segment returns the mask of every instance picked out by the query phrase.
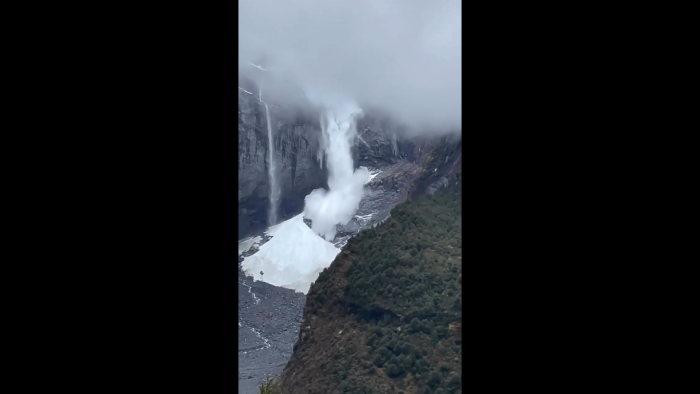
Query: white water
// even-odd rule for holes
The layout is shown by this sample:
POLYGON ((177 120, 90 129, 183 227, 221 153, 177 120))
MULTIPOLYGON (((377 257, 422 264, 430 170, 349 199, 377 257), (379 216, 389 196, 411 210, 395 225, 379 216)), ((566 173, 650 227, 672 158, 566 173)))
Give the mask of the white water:
POLYGON ((270 205, 268 213, 268 225, 271 226, 277 224, 277 206, 279 198, 279 186, 277 182, 276 175, 277 169, 274 152, 274 143, 268 105, 264 103, 266 111, 266 115, 268 134, 268 169, 270 189, 269 197, 270 205))
MULTIPOLYGON (((259 90, 259 101, 265 106, 266 114, 266 120, 268 132, 268 173, 270 189, 269 194, 268 226, 272 226, 277 224, 277 209, 279 198, 279 186, 277 182, 276 175, 277 169, 274 152, 274 142, 272 132, 272 127, 270 119, 269 108, 266 102, 262 101, 262 81, 259 90)), ((259 66, 249 63, 252 65, 265 71, 266 71, 259 66)))
POLYGON ((320 117, 321 129, 321 145, 326 154, 326 164, 329 174, 328 182, 329 190, 317 189, 305 197, 305 204, 304 215, 312 221, 312 229, 328 241, 334 240, 337 224, 345 225, 350 221, 359 207, 359 203, 364 193, 364 185, 369 179, 369 172, 365 166, 354 170, 351 148, 357 134, 356 129, 356 117, 362 115, 362 110, 351 100, 339 100, 335 98, 321 103, 328 108, 320 117))
POLYGON ((368 148, 370 148, 369 144, 358 134, 358 136, 359 140, 363 142, 368 148))

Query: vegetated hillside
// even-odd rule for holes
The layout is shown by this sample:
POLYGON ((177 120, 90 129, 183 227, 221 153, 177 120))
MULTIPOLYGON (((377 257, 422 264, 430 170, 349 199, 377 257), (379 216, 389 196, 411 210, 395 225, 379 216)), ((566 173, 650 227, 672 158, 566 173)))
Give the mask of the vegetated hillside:
MULTIPOLYGON (((462 332, 461 297, 462 232, 461 223, 461 164, 447 179, 448 184, 433 195, 426 194, 394 208, 389 219, 377 228, 365 231, 349 241, 345 249, 328 269, 324 270, 308 294, 299 336, 294 352, 281 377, 280 388, 282 393, 326 394, 335 393, 461 393, 462 332)), ((448 148, 441 152, 436 149, 435 155, 446 156, 448 148)))

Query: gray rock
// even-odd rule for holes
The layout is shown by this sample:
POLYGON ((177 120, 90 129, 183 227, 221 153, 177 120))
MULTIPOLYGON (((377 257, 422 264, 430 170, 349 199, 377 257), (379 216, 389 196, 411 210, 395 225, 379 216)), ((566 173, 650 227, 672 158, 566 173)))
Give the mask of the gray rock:
POLYGON ((427 193, 431 194, 431 195, 435 193, 436 191, 445 186, 449 183, 448 182, 447 178, 443 176, 437 181, 433 183, 428 186, 427 193))
MULTIPOLYGON (((318 158, 320 129, 318 122, 318 117, 297 108, 280 108, 272 102, 268 102, 275 154, 278 170, 277 178, 280 185, 280 199, 278 207, 279 222, 303 210, 303 198, 313 190, 326 184, 327 172, 320 167, 318 158)), ((268 166, 268 133, 265 107, 258 99, 256 94, 257 88, 251 87, 251 83, 244 84, 239 81, 239 85, 246 85, 249 89, 238 88, 238 141, 239 145, 238 160, 238 199, 239 221, 238 233, 240 239, 260 231, 267 226, 270 192, 268 166)))

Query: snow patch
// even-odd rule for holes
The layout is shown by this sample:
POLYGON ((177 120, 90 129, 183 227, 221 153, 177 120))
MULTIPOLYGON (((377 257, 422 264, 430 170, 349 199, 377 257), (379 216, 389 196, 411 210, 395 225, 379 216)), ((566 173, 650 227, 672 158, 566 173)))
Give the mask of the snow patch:
POLYGON ((263 71, 268 71, 268 70, 259 65, 253 63, 249 63, 250 65, 263 71))
MULTIPOLYGON (((265 235, 269 236, 271 237, 276 235, 277 231, 281 228, 282 228, 283 224, 287 222, 283 222, 272 226, 271 226, 265 231, 265 235)), ((289 220, 292 220, 296 218, 296 217, 293 218, 289 220)))
POLYGON ((239 89, 248 94, 253 95, 253 93, 246 90, 240 87, 238 87, 239 89))
POLYGON ((247 251, 252 247, 257 244, 262 240, 262 238, 258 236, 250 238, 248 238, 243 240, 238 243, 238 254, 239 256, 243 253, 247 251))
POLYGON ((375 177, 379 175, 382 171, 378 169, 373 168, 369 167, 371 168, 368 168, 369 172, 369 180, 364 184, 367 184, 372 181, 375 177))
POLYGON ((269 228, 266 234, 275 236, 262 245, 257 253, 245 258, 242 263, 242 268, 246 275, 252 276, 256 280, 262 280, 276 286, 288 288, 306 294, 322 270, 330 265, 340 250, 331 243, 325 240, 311 230, 303 221, 303 214, 299 214, 291 219, 269 228))
POLYGON ((368 221, 373 215, 374 214, 370 213, 366 215, 355 215, 356 219, 364 221, 368 221))

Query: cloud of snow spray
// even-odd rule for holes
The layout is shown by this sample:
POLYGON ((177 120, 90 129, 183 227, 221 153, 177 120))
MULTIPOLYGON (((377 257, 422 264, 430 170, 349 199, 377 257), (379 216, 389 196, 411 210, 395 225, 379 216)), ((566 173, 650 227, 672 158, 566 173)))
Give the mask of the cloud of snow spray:
MULTIPOLYGON (((304 216, 312 220, 312 229, 330 242, 335 236, 337 224, 345 224, 349 222, 359 207, 359 203, 364 193, 364 185, 369 179, 369 171, 363 166, 353 172, 353 160, 351 154, 351 149, 356 133, 356 118, 362 115, 362 110, 352 100, 334 101, 326 100, 320 118, 322 133, 321 143, 327 159, 326 164, 329 174, 328 185, 330 190, 318 189, 311 192, 305 199, 305 205, 304 216)), ((310 98, 315 99, 311 94, 310 98)))

